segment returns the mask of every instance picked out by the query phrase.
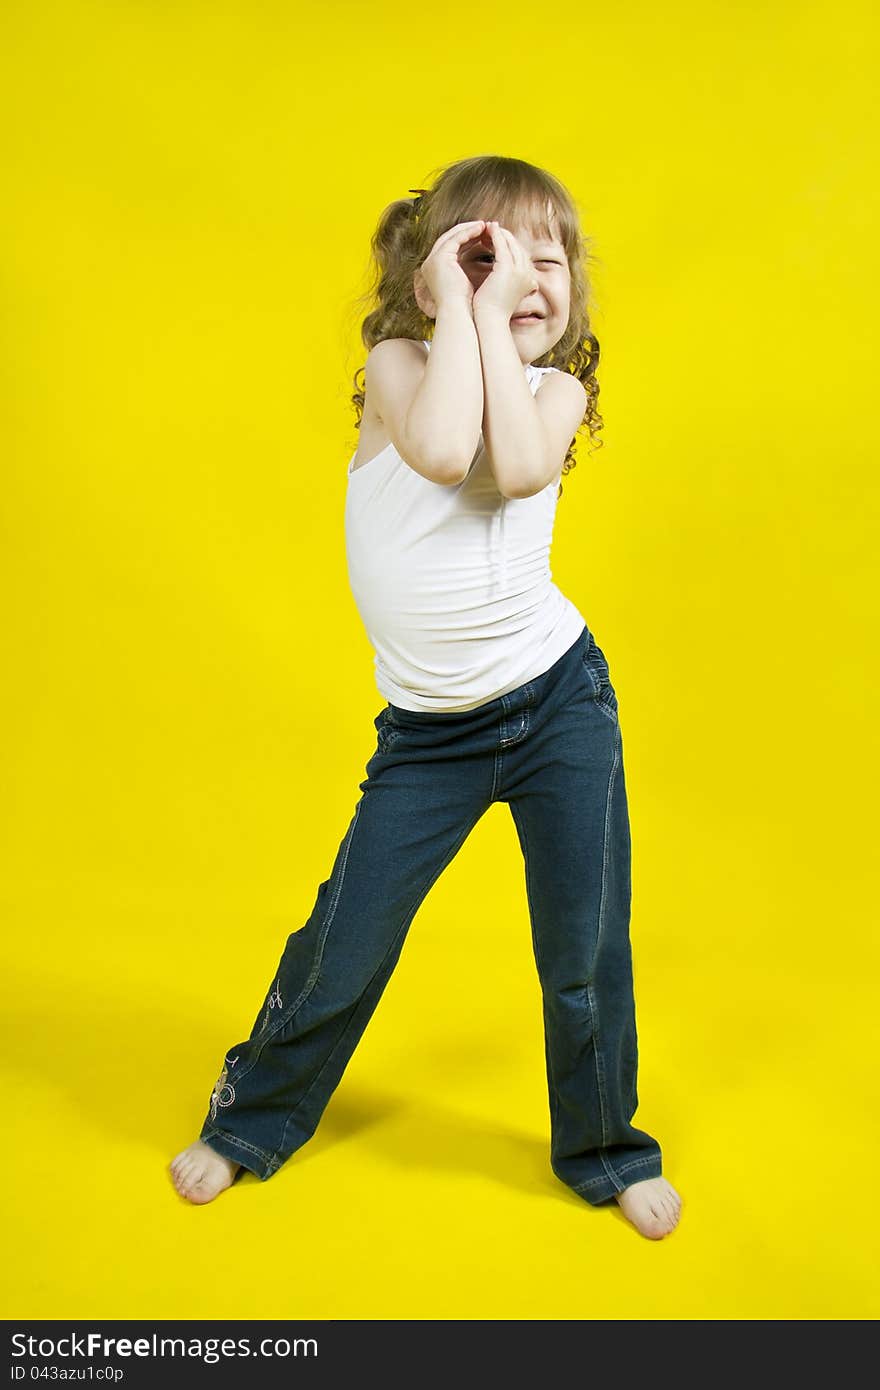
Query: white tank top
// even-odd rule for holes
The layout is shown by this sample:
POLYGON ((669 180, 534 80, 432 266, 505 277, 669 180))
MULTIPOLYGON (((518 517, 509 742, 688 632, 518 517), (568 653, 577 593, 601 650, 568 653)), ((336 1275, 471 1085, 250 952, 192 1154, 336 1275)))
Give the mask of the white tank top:
MULTIPOLYGON (((352 594, 375 654, 375 685, 387 702, 412 711, 466 711, 505 694, 548 670, 576 640, 586 624, 582 614, 552 581, 549 559, 557 501, 557 482, 528 498, 505 499, 497 489, 482 444, 463 482, 446 486, 428 480, 409 466, 391 444, 353 471, 349 460, 345 512, 346 557, 352 594)), ((544 374, 558 368, 524 366, 533 396, 544 374)))

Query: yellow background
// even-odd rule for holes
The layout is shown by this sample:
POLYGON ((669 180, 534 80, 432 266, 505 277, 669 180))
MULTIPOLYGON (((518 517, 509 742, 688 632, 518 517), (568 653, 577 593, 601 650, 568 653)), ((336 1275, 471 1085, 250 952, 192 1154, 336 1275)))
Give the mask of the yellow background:
POLYGON ((873 6, 866 2, 566 7, 380 4, 7 4, 3 56, 4 472, 3 893, 7 1038, 2 1052, 8 1247, 4 1317, 835 1319, 876 1317, 876 717, 867 697, 876 666, 877 304, 873 6), (684 1206, 680 1228, 664 1242, 642 1240, 616 1209, 593 1210, 552 1177, 540 1009, 520 855, 508 809, 493 806, 417 914, 399 966, 314 1138, 267 1184, 249 1176, 208 1208, 177 1199, 165 1165, 198 1131, 225 1049, 247 1034, 286 935, 304 922, 353 812, 382 701, 346 578, 342 521, 346 465, 355 445, 350 378, 363 359, 352 314, 378 212, 449 160, 480 152, 516 155, 552 169, 573 191, 593 240, 605 449, 580 455, 559 506, 552 572, 604 647, 619 700, 633 835, 633 933, 641 1059, 639 1124, 657 1136, 684 1206))

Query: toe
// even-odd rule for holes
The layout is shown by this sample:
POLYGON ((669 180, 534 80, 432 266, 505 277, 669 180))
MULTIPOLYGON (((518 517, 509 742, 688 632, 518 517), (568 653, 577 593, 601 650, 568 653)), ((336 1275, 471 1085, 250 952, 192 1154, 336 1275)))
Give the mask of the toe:
POLYGON ((673 1212, 677 1212, 680 1208, 681 1204, 681 1200, 679 1195, 672 1185, 667 1180, 662 1179, 662 1190, 660 1194, 664 1202, 673 1212))
POLYGON ((200 1179, 201 1173, 197 1166, 193 1162, 188 1162, 182 1171, 180 1175, 182 1185, 187 1188, 191 1188, 200 1179))
POLYGON ((671 1216, 665 1204, 659 1200, 652 1204, 652 1212, 655 1226, 659 1230, 661 1234, 665 1234, 671 1227, 671 1216))

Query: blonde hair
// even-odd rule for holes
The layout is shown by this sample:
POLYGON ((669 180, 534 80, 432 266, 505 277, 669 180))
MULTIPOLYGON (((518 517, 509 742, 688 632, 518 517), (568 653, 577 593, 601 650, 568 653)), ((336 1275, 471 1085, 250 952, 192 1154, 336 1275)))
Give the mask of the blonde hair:
MULTIPOLYGON (((587 392, 587 405, 581 427, 588 425, 592 451, 604 443, 597 436, 604 423, 597 409, 599 344, 590 326, 590 285, 586 267, 592 258, 589 240, 582 235, 576 205, 565 187, 549 172, 525 161, 502 156, 478 155, 454 162, 443 169, 430 188, 416 198, 396 199, 383 210, 371 241, 370 286, 355 302, 358 313, 367 310, 360 327, 361 340, 368 351, 378 342, 391 338, 430 339, 434 322, 418 307, 413 288, 414 272, 427 257, 437 238, 451 227, 479 215, 510 227, 523 222, 537 236, 551 236, 549 221, 553 214, 570 269, 570 314, 564 336, 533 365, 552 366, 577 376, 587 392)), ((351 398, 359 430, 365 402, 365 390, 357 378, 366 370, 362 365, 354 374, 355 391, 351 398)), ((563 464, 562 476, 575 466, 574 435, 563 464)))

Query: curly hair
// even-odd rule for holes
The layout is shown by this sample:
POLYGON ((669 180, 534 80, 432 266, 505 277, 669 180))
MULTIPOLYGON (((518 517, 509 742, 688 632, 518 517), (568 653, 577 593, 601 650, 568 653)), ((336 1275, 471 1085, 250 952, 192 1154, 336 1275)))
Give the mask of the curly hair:
MULTIPOLYGON (((588 426, 592 451, 604 443, 597 437, 604 420, 597 410, 599 345, 590 325, 590 284, 586 268, 592 257, 589 239, 581 234, 577 207, 565 187, 548 171, 518 158, 478 154, 443 167, 430 189, 418 191, 417 198, 396 199, 384 209, 371 240, 370 287, 354 301, 357 314, 367 311, 359 329, 366 351, 388 338, 430 339, 433 322, 417 305, 413 287, 414 274, 444 230, 478 216, 495 220, 507 227, 523 223, 537 236, 551 236, 550 219, 555 216, 557 233, 564 247, 570 271, 570 314, 564 336, 533 364, 539 366, 553 366, 577 376, 585 388, 588 403, 579 430, 588 426)), ((355 428, 359 429, 365 402, 365 366, 354 373, 355 428)), ((574 435, 563 462, 562 476, 575 466, 574 435)))

